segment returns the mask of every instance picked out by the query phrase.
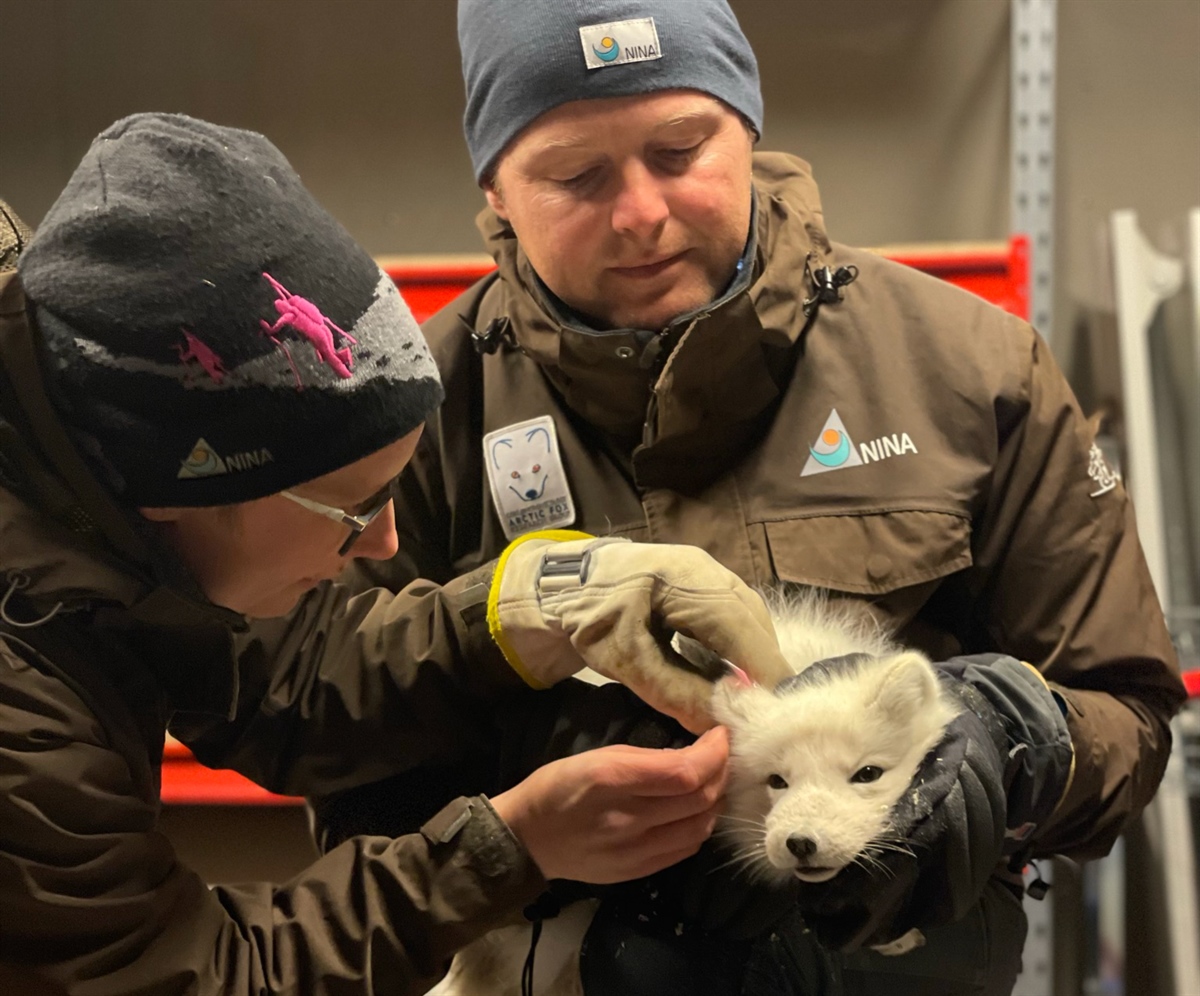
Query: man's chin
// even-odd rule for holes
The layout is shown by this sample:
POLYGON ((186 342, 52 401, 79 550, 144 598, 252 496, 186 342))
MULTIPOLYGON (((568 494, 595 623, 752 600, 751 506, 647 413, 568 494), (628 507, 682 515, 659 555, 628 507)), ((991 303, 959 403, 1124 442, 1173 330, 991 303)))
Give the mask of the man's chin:
POLYGON ((614 328, 628 328, 658 331, 666 328, 680 317, 700 310, 714 299, 710 288, 706 288, 675 292, 660 297, 643 305, 614 309, 607 323, 614 328))

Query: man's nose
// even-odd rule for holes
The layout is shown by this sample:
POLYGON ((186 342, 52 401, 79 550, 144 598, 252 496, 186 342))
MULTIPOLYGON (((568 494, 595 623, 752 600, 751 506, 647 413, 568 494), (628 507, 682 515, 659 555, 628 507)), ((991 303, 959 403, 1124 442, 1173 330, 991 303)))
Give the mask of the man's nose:
POLYGON ((391 559, 398 551, 398 537, 395 524, 394 505, 390 502, 381 513, 369 524, 357 541, 351 551, 355 558, 363 558, 381 560, 391 559))
POLYGON ((616 232, 630 234, 641 237, 652 235, 668 217, 670 212, 662 187, 662 181, 639 159, 624 165, 619 178, 620 185, 612 207, 612 226, 616 232))

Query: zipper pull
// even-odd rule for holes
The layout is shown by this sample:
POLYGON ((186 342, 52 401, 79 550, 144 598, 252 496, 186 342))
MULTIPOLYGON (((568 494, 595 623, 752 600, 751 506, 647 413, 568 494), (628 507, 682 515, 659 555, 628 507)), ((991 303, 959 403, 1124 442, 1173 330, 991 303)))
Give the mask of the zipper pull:
POLYGON ((644 370, 655 369, 665 358, 664 353, 667 349, 670 332, 669 328, 665 328, 656 334, 647 344, 640 355, 638 363, 640 368, 644 370))

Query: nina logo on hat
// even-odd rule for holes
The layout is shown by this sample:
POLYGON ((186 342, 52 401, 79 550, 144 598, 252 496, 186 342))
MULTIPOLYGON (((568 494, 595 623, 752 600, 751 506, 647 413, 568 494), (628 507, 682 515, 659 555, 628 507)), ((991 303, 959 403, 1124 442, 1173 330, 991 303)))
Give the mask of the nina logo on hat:
POLYGON ((660 59, 663 54, 653 17, 591 25, 578 28, 586 66, 590 69, 595 69, 660 59))

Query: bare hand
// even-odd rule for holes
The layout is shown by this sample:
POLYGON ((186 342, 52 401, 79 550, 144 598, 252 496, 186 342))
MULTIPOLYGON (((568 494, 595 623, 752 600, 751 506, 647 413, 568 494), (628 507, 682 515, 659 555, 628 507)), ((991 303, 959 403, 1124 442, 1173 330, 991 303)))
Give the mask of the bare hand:
POLYGON ((525 846, 545 876, 601 884, 624 881, 648 875, 694 854, 713 830, 726 786, 729 745, 727 730, 717 726, 688 747, 675 750, 657 750, 618 745, 601 748, 559 760, 542 767, 512 789, 492 799, 493 806, 525 846))

